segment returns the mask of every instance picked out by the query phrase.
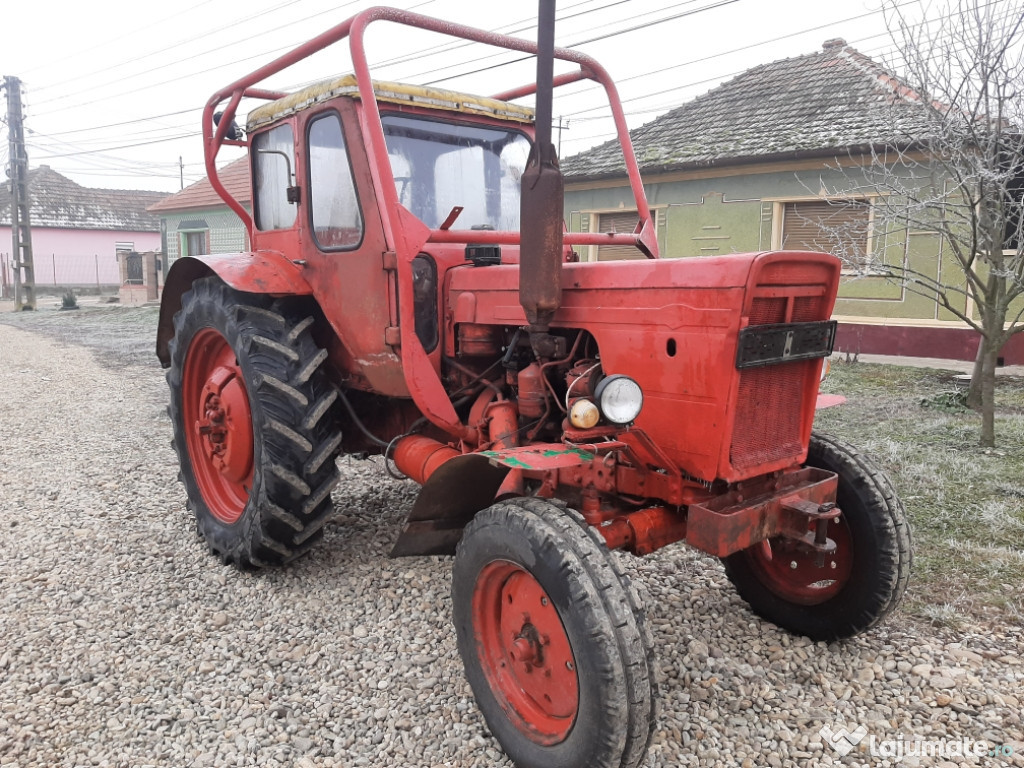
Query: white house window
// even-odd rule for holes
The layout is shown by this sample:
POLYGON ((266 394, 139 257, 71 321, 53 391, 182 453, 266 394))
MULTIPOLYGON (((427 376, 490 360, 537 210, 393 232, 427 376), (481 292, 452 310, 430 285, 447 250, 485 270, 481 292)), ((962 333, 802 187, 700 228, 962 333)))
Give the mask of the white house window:
POLYGON ((192 232, 184 233, 185 243, 184 255, 193 256, 206 255, 209 250, 207 246, 207 232, 203 231, 196 231, 192 232))
POLYGON ((179 257, 207 255, 210 251, 209 232, 209 225, 205 219, 197 218, 183 219, 179 222, 177 227, 179 242, 179 257))

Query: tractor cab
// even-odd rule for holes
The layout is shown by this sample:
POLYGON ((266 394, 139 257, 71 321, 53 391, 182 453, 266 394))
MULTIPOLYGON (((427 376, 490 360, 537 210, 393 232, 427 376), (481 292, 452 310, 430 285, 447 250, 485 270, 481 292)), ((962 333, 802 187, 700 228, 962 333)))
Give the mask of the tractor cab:
MULTIPOLYGON (((387 163, 374 166, 380 175, 380 183, 393 185, 399 203, 430 229, 448 228, 457 223, 460 229, 516 230, 519 226, 520 182, 531 146, 533 111, 514 104, 444 90, 374 81, 373 89, 386 143, 387 163)), ((320 251, 356 249, 360 243, 363 226, 352 155, 366 150, 358 123, 361 118, 360 94, 354 75, 320 83, 260 107, 248 115, 247 131, 251 138, 256 224, 260 232, 290 228, 301 205, 301 187, 308 187, 308 229, 320 251), (296 176, 295 148, 305 144, 308 153, 297 162, 308 169, 306 179, 296 176)))

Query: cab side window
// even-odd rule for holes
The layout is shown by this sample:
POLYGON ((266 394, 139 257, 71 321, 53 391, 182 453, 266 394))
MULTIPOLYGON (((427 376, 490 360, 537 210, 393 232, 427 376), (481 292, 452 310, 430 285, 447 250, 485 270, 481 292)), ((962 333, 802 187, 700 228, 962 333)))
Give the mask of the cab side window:
POLYGON ((294 138, 291 124, 282 124, 254 137, 252 141, 253 152, 251 161, 253 165, 255 200, 254 214, 257 228, 263 231, 290 228, 296 220, 297 203, 288 202, 288 188, 295 186, 294 138))
POLYGON ((350 250, 359 246, 363 233, 363 223, 339 115, 329 111, 311 122, 308 131, 310 186, 309 196, 313 235, 321 250, 350 250))

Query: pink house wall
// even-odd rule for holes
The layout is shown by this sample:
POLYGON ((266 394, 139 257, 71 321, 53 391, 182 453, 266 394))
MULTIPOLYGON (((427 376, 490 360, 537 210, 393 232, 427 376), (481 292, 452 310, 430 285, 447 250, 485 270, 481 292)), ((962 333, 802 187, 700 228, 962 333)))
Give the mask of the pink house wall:
MULTIPOLYGON (((161 241, 159 232, 140 232, 93 230, 76 230, 32 227, 32 241, 36 284, 40 286, 51 285, 118 285, 120 281, 116 252, 116 242, 131 242, 136 252, 159 250, 161 241)), ((0 226, 0 265, 8 265, 12 248, 10 227, 0 226)), ((7 279, 12 279, 8 272, 7 279)))

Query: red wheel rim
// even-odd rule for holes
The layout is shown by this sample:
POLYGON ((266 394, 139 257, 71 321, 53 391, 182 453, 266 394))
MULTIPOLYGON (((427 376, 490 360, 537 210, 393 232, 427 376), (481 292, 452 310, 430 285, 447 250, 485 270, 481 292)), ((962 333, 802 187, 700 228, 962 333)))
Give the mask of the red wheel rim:
MULTIPOLYGON (((835 552, 825 557, 822 566, 818 567, 816 553, 790 539, 779 537, 766 540, 750 548, 747 552, 749 558, 762 583, 772 592, 785 600, 802 605, 815 605, 820 604, 836 596, 848 582, 852 569, 854 555, 851 535, 845 517, 841 515, 829 525, 827 536, 837 544, 835 552)), ((808 529, 813 530, 813 522, 808 529)))
POLYGON ((473 596, 472 612, 478 652, 483 671, 498 703, 521 732, 538 744, 551 745, 563 741, 573 727, 579 707, 579 686, 574 655, 560 616, 543 588, 532 575, 518 565, 507 561, 496 561, 487 565, 478 576, 473 596))
POLYGON ((204 328, 194 336, 186 353, 182 386, 183 425, 191 466, 203 500, 215 518, 226 524, 233 524, 239 519, 248 501, 253 477, 253 436, 249 403, 242 373, 234 352, 222 334, 211 328, 204 328))

